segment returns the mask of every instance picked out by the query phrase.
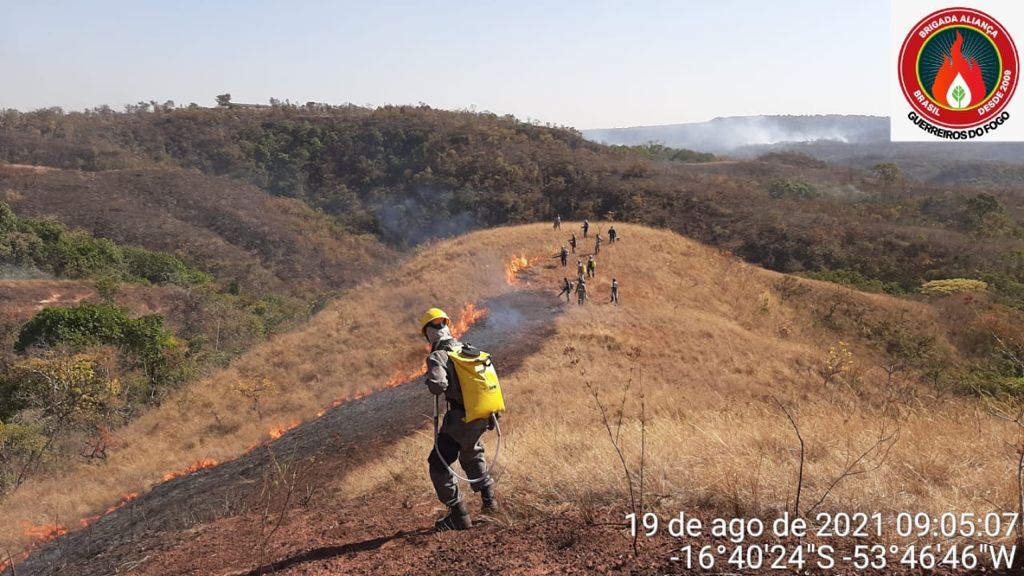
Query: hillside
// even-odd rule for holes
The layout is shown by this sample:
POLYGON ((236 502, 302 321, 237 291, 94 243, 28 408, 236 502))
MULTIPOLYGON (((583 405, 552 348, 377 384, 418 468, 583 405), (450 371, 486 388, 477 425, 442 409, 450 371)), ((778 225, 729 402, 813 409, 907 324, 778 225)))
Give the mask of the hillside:
MULTIPOLYGON (((869 141, 865 157, 844 165, 838 156, 831 165, 802 154, 768 153, 753 159, 694 163, 700 156, 688 151, 645 146, 604 146, 587 140, 575 129, 523 122, 511 116, 438 110, 425 106, 384 106, 376 109, 311 103, 256 109, 161 108, 158 112, 115 113, 106 107, 73 114, 56 109, 0 112, 0 161, 81 170, 80 182, 59 181, 68 196, 90 197, 86 179, 94 177, 121 189, 127 186, 122 171, 140 171, 145 200, 165 187, 184 194, 195 188, 206 192, 187 201, 205 214, 200 227, 223 218, 232 226, 217 229, 207 249, 225 252, 212 257, 234 274, 235 247, 251 245, 264 234, 209 206, 224 188, 229 196, 244 197, 254 189, 321 212, 343 237, 369 235, 395 249, 408 249, 425 240, 495 226, 553 220, 554 216, 616 220, 669 228, 779 272, 850 273, 912 291, 928 280, 964 276, 986 280, 1006 301, 1017 307, 1024 292, 1024 274, 1011 255, 1023 249, 1020 230, 1024 199, 1016 190, 1019 179, 1013 167, 960 166, 970 158, 958 149, 918 157, 910 163, 869 141), (938 178, 935 184, 915 180, 915 174, 938 178), (180 177, 187 183, 183 191, 172 182, 180 177)), ((284 276, 276 267, 290 258, 268 255, 269 243, 263 241, 248 281, 256 286, 284 276)), ((78 204, 77 221, 118 231, 102 204, 78 204)), ((181 210, 156 201, 172 213, 161 217, 183 231, 192 226, 181 210)), ((780 129, 812 130, 815 118, 782 118, 780 129)), ((300 271, 320 277, 333 266, 300 271)), ((38 206, 31 210, 60 212, 60 206, 38 206)), ((304 257, 292 261, 314 263, 325 256, 304 257)), ((376 254, 371 243, 355 253, 376 254)), ((331 284, 299 278, 300 284, 331 284)), ((359 269, 335 262, 358 276, 359 269)))
POLYGON ((135 245, 175 254, 226 283, 235 282, 244 290, 261 294, 284 294, 310 298, 329 291, 348 288, 373 275, 394 259, 396 254, 371 237, 349 233, 298 201, 274 197, 241 182, 174 169, 122 170, 95 172, 0 165, 0 199, 9 203, 18 215, 25 217, 53 217, 66 224, 120 244, 135 245))
MULTIPOLYGON (((101 299, 93 283, 73 280, 19 279, 15 280, 0 280, 0 326, 19 326, 45 307, 52 306, 70 306, 87 301, 100 301, 101 299)), ((158 286, 126 285, 121 288, 120 300, 134 315, 159 314, 166 316, 172 325, 179 326, 184 323, 180 308, 175 302, 178 290, 172 287, 158 286)))
POLYGON ((30 484, 0 505, 0 549, 20 549, 29 542, 22 529, 59 523, 69 527, 120 502, 124 493, 141 493, 92 525, 39 547, 16 573, 104 574, 129 567, 139 573, 426 573, 443 561, 466 573, 625 570, 650 573, 670 571, 669 554, 678 544, 662 539, 643 544, 638 559, 630 559, 620 523, 629 504, 623 472, 597 406, 622 419, 622 445, 633 482, 643 439, 645 509, 740 516, 773 515, 792 507, 800 446, 780 404, 795 414, 808 449, 800 510, 983 512, 1015 502, 1014 464, 1002 441, 1015 437, 1012 426, 979 412, 980 402, 949 393, 962 361, 952 335, 969 327, 957 314, 970 313, 956 297, 936 307, 768 272, 667 231, 620 223, 621 243, 603 246, 588 305, 564 304, 555 295, 564 272, 551 257, 576 223, 567 222, 559 233, 546 224, 498 228, 421 246, 405 264, 351 290, 295 331, 274 338, 117 433, 120 444, 103 463, 70 467, 65 477, 30 484), (489 309, 466 338, 497 356, 508 403, 499 487, 503 511, 475 532, 435 536, 424 533, 437 511, 423 461, 430 447, 429 398, 416 380, 424 350, 415 322, 422 310, 434 304, 453 312, 468 304, 489 309), (164 474, 197 463, 209 468, 161 484, 164 474), (622 284, 622 306, 606 302, 611 275, 622 284), (505 264, 524 256, 531 265, 509 277, 505 264), (256 400, 244 393, 253 381, 269 384, 256 400), (275 442, 269 438, 304 421, 275 442))

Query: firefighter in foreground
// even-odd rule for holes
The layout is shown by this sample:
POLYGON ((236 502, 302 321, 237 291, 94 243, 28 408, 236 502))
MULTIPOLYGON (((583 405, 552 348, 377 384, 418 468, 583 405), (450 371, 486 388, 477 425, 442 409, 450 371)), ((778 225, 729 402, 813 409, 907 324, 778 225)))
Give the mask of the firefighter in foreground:
MULTIPOLYGON (((486 367, 490 368, 490 360, 487 354, 463 345, 450 332, 451 320, 443 310, 432 308, 425 313, 420 322, 422 333, 432 347, 426 361, 427 369, 425 383, 433 395, 444 395, 448 407, 434 446, 428 459, 430 477, 439 500, 448 507, 447 515, 435 523, 435 530, 461 530, 473 527, 471 519, 451 465, 457 460, 471 481, 472 490, 481 494, 483 512, 495 511, 496 503, 493 482, 485 465, 484 447, 480 441, 481 435, 496 424, 494 413, 488 411, 485 418, 475 415, 479 397, 470 389, 468 397, 461 388, 456 362, 465 362, 464 356, 482 359, 486 367), (465 398, 473 399, 469 414, 463 401, 471 402, 465 398)), ((497 389, 497 378, 495 374, 492 388, 497 389)), ((505 408, 503 403, 494 412, 499 412, 505 408)), ((497 392, 497 401, 501 402, 500 388, 497 392)), ((471 366, 469 374, 475 373, 471 366)), ((477 373, 486 373, 478 368, 477 373)))

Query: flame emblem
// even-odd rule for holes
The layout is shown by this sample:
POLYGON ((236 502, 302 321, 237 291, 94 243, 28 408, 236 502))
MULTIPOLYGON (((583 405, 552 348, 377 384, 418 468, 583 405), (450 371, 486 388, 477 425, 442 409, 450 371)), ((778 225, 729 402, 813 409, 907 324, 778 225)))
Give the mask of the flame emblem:
POLYGON ((968 108, 972 102, 977 102, 983 99, 987 93, 981 69, 975 57, 965 57, 962 53, 964 39, 958 29, 949 54, 945 54, 943 62, 936 75, 931 88, 933 97, 953 109, 961 109, 968 108))

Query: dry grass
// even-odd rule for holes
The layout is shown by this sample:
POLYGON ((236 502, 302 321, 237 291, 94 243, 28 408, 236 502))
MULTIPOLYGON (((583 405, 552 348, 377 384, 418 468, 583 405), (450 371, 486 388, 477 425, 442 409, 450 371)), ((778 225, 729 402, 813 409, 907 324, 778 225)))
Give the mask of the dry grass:
MULTIPOLYGON (((1014 503, 1014 460, 1005 443, 1017 438, 1011 427, 994 419, 977 402, 945 396, 900 374, 889 386, 885 359, 851 334, 844 337, 855 361, 826 386, 818 371, 841 336, 815 326, 806 312, 786 303, 774 288, 780 276, 742 264, 668 233, 623 227, 629 241, 602 252, 598 294, 604 302, 612 270, 622 285, 622 307, 571 305, 569 314, 558 321, 557 334, 516 373, 502 375, 510 412, 504 420, 508 439, 502 458, 500 489, 515 514, 576 508, 588 516, 616 522, 627 501, 625 477, 583 380, 588 379, 600 390, 602 401, 614 413, 618 408, 624 383, 632 381, 623 432, 626 451, 635 469, 639 455, 638 368, 642 368, 648 413, 646 486, 647 502, 668 515, 697 507, 717 514, 770 515, 793 507, 800 448, 791 425, 770 399, 774 394, 795 414, 808 449, 801 507, 804 512, 829 492, 816 510, 869 511, 985 512, 1014 503), (868 454, 852 471, 863 471, 827 489, 864 452, 868 454), (571 346, 582 360, 585 373, 570 365, 563 351, 571 346), (868 451, 883 437, 899 431, 895 444, 868 451), (627 353, 639 347, 641 359, 634 364, 627 353)), ((377 490, 403 492, 415 487, 422 498, 431 494, 423 462, 432 440, 429 431, 398 444, 389 457, 347 475, 336 489, 345 497, 377 490)), ((941 332, 941 321, 923 304, 848 291, 820 282, 801 282, 812 290, 809 299, 849 298, 872 314, 896 315, 926 331, 941 332)), ((561 270, 545 271, 546 284, 554 286, 561 270)))
MULTIPOLYGON (((648 407, 648 500, 667 513, 694 506, 725 513, 768 513, 792 506, 799 449, 787 419, 769 400, 774 394, 794 412, 808 445, 804 508, 818 499, 850 458, 870 447, 882 429, 900 428, 899 441, 877 469, 840 483, 821 507, 841 510, 983 511, 1013 503, 1013 461, 1002 441, 1015 438, 1009 426, 992 420, 977 403, 938 396, 910 381, 886 388, 881 358, 848 334, 855 365, 826 386, 815 372, 839 337, 821 328, 773 287, 781 276, 749 266, 669 232, 621 224, 622 243, 603 247, 590 305, 570 305, 556 323, 556 333, 514 373, 501 374, 510 411, 504 421, 508 441, 502 458, 500 491, 514 514, 577 508, 591 516, 621 520, 612 513, 626 501, 624 479, 584 380, 589 379, 612 410, 617 409, 626 380, 637 390, 641 366, 648 407), (611 275, 621 282, 622 306, 608 305, 611 275), (583 364, 572 367, 563 351, 571 346, 583 364), (626 356, 638 348, 638 363, 626 356)), ((297 331, 280 336, 237 360, 231 368, 188 390, 119 433, 123 444, 101 468, 73 467, 74 491, 65 477, 27 485, 0 506, 0 547, 17 545, 20 520, 73 522, 118 500, 119 493, 146 490, 167 471, 183 467, 200 458, 230 459, 264 438, 275 424, 312 417, 333 400, 383 383, 392 372, 422 365, 422 347, 414 321, 431 304, 448 310, 514 289, 505 284, 503 265, 512 255, 551 256, 569 233, 565 223, 561 234, 542 224, 490 230, 423 248, 401 268, 356 288, 297 331), (237 390, 242 379, 267 377, 279 392, 261 400, 262 420, 244 408, 250 404, 237 390)), ((381 460, 347 473, 335 487, 343 497, 384 490, 427 499, 432 494, 424 463, 432 442, 426 423, 422 433, 397 443, 381 460)), ((933 312, 923 304, 843 292, 867 307, 900 312, 910 323, 937 326, 933 312)), ((635 459, 639 433, 635 398, 628 399, 623 432, 627 454, 635 459)), ((547 259, 532 282, 556 293, 564 271, 547 259)), ((837 287, 806 281, 812 295, 827 298, 837 287)))

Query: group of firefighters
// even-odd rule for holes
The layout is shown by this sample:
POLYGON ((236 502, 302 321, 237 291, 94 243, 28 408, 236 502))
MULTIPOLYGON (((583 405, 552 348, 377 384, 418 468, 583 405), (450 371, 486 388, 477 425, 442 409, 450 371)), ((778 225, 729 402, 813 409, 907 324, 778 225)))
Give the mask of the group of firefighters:
MULTIPOLYGON (((587 278, 594 279, 596 275, 596 262, 595 258, 600 252, 603 241, 601 233, 599 230, 595 236, 594 250, 585 264, 579 256, 577 260, 577 278, 575 284, 566 277, 563 278, 562 288, 558 295, 559 299, 564 293, 567 302, 571 302, 571 295, 575 288, 578 304, 582 305, 588 300, 588 294, 586 282, 587 278)), ((570 250, 563 244, 556 256, 564 268, 568 265, 570 250)), ((611 287, 611 302, 617 305, 619 304, 619 285, 616 278, 612 278, 611 287)), ((572 254, 577 254, 578 240, 575 232, 572 233, 568 243, 572 254)), ((608 242, 612 244, 620 240, 618 234, 613 225, 608 229, 608 242)), ((589 238, 590 224, 588 219, 584 219, 582 226, 583 239, 589 238)), ((556 216, 554 223, 554 230, 561 230, 561 216, 556 216)))

